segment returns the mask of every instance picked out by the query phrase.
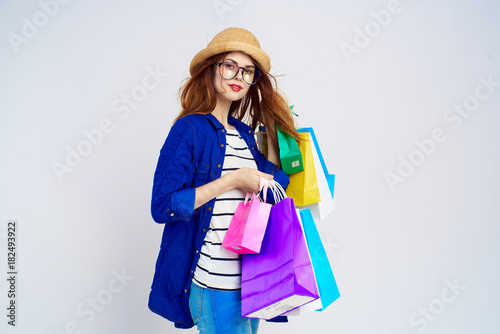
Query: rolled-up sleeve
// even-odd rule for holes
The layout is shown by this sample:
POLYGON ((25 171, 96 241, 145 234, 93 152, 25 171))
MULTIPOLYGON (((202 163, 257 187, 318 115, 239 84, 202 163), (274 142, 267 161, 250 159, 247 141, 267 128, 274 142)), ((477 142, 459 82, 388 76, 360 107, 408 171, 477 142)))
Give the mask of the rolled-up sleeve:
POLYGON ((192 187, 194 174, 195 165, 194 158, 196 151, 195 135, 193 126, 187 121, 179 118, 172 127, 161 150, 154 176, 151 206, 151 211, 153 219, 158 223, 167 223, 180 221, 189 222, 194 211, 195 195, 195 188, 192 187))

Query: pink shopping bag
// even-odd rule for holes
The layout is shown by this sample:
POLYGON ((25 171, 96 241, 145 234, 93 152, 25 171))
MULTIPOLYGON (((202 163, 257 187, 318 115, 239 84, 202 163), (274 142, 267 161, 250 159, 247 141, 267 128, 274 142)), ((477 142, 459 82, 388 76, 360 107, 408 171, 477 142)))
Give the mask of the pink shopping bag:
POLYGON ((260 202, 257 194, 247 193, 245 201, 239 204, 232 219, 223 241, 222 247, 239 254, 256 254, 260 252, 261 247, 268 221, 272 205, 265 202, 268 185, 266 180, 262 178, 260 188, 264 195, 264 202, 260 202))

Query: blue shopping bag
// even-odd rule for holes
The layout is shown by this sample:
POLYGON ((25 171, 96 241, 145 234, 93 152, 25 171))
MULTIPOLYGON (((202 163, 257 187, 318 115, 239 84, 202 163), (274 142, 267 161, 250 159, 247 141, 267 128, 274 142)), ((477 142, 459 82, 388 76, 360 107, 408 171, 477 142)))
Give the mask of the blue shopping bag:
POLYGON ((304 231, 317 284, 322 306, 318 311, 322 311, 340 297, 339 290, 325 250, 311 213, 309 209, 299 210, 304 231))

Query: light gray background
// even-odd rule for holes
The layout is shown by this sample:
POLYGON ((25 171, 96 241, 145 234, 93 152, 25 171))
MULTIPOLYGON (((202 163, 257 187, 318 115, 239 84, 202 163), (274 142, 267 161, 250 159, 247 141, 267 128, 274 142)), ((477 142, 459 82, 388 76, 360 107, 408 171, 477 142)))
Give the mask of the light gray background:
MULTIPOLYGON (((271 56, 273 75, 281 75, 278 83, 299 116, 298 125, 314 127, 330 171, 336 174, 335 212, 319 226, 342 296, 324 312, 292 318, 288 324, 262 323, 260 333, 340 333, 345 334, 494 333, 499 331, 500 294, 498 189, 499 185, 500 26, 498 1, 409 1, 253 1, 249 0, 191 1, 69 1, 65 2, 3 1, 0 6, 1 63, 0 92, 0 268, 6 268, 6 232, 8 219, 18 219, 18 327, 7 326, 7 317, 0 317, 2 333, 176 333, 171 323, 147 310, 147 300, 163 226, 154 223, 149 212, 152 179, 160 148, 179 109, 177 93, 193 56, 218 32, 233 25, 251 30, 260 40, 262 48, 271 56), (59 179, 53 169, 54 163, 65 164, 69 149, 87 149, 87 155, 59 179), (101 122, 108 122, 109 131, 93 146, 86 146, 83 131, 98 128, 101 122), (451 107, 468 102, 470 117, 445 121, 451 107), (164 72, 150 92, 140 88, 150 69, 164 72), (122 95, 133 93, 143 99, 126 115, 122 95), (397 173, 408 173, 391 188, 385 173, 397 173), (434 129, 441 131, 441 143, 428 145, 434 129), (418 164, 412 172, 400 166, 402 159, 418 164), (357 53, 345 56, 346 44, 357 47, 357 53), (489 92, 480 79, 494 81, 489 92), (427 142, 427 156, 416 142, 427 142), (52 4, 47 15, 42 8, 44 3, 52 4), (126 276, 121 282, 115 279, 118 272, 126 276), (36 31, 28 28, 36 21, 36 31)), ((1 309, 7 308, 6 280, 0 280, 1 309)))

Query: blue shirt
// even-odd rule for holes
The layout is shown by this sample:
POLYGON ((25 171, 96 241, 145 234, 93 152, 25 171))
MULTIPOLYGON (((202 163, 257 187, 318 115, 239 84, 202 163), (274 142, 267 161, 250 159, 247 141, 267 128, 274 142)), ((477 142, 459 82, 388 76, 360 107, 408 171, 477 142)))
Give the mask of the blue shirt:
MULTIPOLYGON (((202 245, 210 224, 215 198, 195 210, 195 189, 220 177, 225 155, 226 138, 225 127, 211 114, 191 114, 176 121, 172 127, 162 148, 154 176, 151 209, 153 219, 158 223, 165 224, 149 299, 149 308, 154 312, 174 322, 177 328, 190 328, 194 325, 189 308, 188 296, 190 285, 202 245)), ((229 115, 228 123, 236 128, 249 147, 260 171, 274 175, 274 179, 286 189, 290 179, 283 171, 267 160, 257 147, 252 129, 247 125, 229 115)), ((268 201, 274 197, 268 192, 268 201)))

